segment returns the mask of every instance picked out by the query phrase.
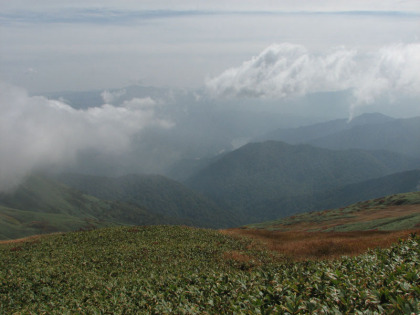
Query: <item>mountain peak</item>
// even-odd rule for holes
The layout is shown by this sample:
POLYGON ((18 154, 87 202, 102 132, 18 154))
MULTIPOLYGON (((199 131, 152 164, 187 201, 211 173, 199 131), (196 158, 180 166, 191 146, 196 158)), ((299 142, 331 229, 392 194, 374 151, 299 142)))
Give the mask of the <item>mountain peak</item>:
POLYGON ((356 117, 350 121, 349 122, 350 125, 353 126, 371 124, 376 124, 383 123, 394 120, 394 118, 385 115, 380 113, 365 113, 358 116, 356 117))

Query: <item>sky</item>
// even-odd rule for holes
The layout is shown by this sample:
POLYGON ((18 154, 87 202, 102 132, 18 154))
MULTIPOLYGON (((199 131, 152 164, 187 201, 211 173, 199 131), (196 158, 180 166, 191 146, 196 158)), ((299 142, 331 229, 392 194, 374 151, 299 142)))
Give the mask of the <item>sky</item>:
POLYGON ((418 43, 420 39, 420 3, 416 1, 307 1, 178 1, 174 0, 158 1, 58 1, 0 0, 0 78, 8 83, 23 87, 33 93, 67 90, 86 90, 122 87, 133 84, 157 86, 200 87, 209 79, 258 55, 272 44, 290 43, 303 46, 313 53, 322 53, 338 47, 365 52, 374 51, 388 45, 418 43))
MULTIPOLYGON (((27 174, 41 167, 73 164, 80 152, 92 150, 99 153, 117 156, 133 150, 131 140, 149 129, 170 130, 177 127, 174 117, 162 115, 167 101, 146 95, 129 99, 121 99, 125 87, 136 85, 200 90, 197 99, 207 98, 211 101, 199 103, 211 106, 224 102, 261 104, 266 101, 285 108, 298 99, 321 93, 337 93, 344 96, 349 119, 367 108, 407 117, 420 114, 420 1, 398 0, 284 0, 179 1, 175 0, 132 1, 126 0, 79 1, 47 0, 0 0, 0 191, 16 186, 27 174), (53 91, 84 91, 97 90, 102 94, 103 104, 92 108, 76 109, 62 99, 52 99, 44 96, 53 91)), ((320 111, 314 101, 312 112, 320 111)))

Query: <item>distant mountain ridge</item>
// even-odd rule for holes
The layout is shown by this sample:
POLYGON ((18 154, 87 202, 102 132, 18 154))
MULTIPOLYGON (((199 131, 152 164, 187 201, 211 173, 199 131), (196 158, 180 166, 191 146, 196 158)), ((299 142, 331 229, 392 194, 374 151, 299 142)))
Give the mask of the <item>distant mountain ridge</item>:
POLYGON ((362 125, 317 139, 309 141, 309 143, 316 146, 340 150, 344 149, 355 148, 374 150, 386 150, 396 152, 410 156, 416 157, 420 157, 420 116, 415 118, 399 119, 379 124, 369 125, 362 125))
POLYGON ((292 144, 309 144, 320 147, 339 150, 350 149, 379 150, 385 150, 416 157, 420 157, 420 117, 401 119, 396 119, 378 113, 374 114, 364 114, 349 121, 342 119, 296 128, 288 129, 279 129, 272 132, 261 137, 260 140, 270 140, 283 141, 292 144))
POLYGON ((349 121, 348 119, 339 119, 293 128, 279 128, 256 139, 258 141, 265 141, 269 140, 282 141, 292 144, 308 143, 311 140, 323 137, 359 126, 373 124, 378 124, 395 120, 394 118, 378 113, 365 113, 349 121))

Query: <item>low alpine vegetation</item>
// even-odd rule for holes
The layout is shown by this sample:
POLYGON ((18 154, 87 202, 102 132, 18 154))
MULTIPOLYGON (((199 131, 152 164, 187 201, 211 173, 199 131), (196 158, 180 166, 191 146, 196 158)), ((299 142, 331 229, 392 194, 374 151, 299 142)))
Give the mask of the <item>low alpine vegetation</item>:
POLYGON ((420 309, 420 278, 419 274, 420 254, 419 237, 414 235, 409 239, 401 241, 390 248, 372 250, 360 256, 330 260, 293 262, 276 253, 264 250, 262 246, 248 238, 231 237, 217 231, 176 226, 151 226, 147 227, 118 227, 90 231, 48 235, 19 242, 0 243, 0 313, 47 313, 52 314, 75 313, 98 314, 111 312, 117 314, 140 313, 176 313, 181 314, 202 313, 280 313, 293 314, 368 313, 377 314, 392 313, 397 314, 418 313, 420 309))

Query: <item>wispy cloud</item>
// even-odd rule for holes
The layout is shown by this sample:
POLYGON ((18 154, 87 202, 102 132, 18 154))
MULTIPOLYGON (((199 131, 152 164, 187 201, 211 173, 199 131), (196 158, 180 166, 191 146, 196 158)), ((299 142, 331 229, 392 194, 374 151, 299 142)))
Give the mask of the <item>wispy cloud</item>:
POLYGON ((226 14, 222 12, 204 11, 193 10, 189 11, 169 10, 139 10, 129 11, 106 9, 79 9, 63 10, 39 12, 35 11, 20 11, 0 14, 0 24, 14 24, 18 23, 35 24, 51 24, 56 23, 79 24, 128 24, 156 19, 184 17, 187 16, 196 16, 209 15, 226 14))
POLYGON ((128 10, 124 10, 104 7, 98 8, 75 8, 62 9, 58 8, 41 11, 33 9, 14 10, 7 12, 0 13, 0 23, 5 25, 18 23, 35 24, 49 24, 56 23, 79 24, 119 24, 123 25, 128 24, 145 22, 149 20, 160 19, 189 17, 210 16, 242 15, 246 16, 253 15, 286 16, 303 16, 308 15, 312 16, 323 15, 371 16, 399 17, 416 18, 420 17, 420 12, 416 11, 392 10, 338 10, 298 9, 266 9, 248 8, 242 9, 238 8, 228 9, 211 9, 207 8, 203 9, 185 9, 181 10, 173 9, 147 9, 135 8, 128 10))

